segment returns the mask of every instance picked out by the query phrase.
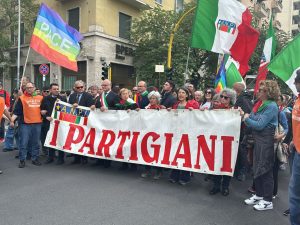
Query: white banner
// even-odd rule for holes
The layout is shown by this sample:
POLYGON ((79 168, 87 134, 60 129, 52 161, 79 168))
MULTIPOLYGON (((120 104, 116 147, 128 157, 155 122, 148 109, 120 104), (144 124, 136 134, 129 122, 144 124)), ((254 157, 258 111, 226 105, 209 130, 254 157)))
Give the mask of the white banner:
POLYGON ((52 114, 53 119, 46 139, 45 146, 61 150, 70 153, 91 157, 147 165, 178 169, 202 173, 233 176, 238 150, 240 130, 241 118, 237 110, 221 110, 205 111, 195 110, 191 111, 187 110, 173 110, 169 111, 165 110, 115 111, 111 110, 103 112, 98 110, 92 111, 88 108, 82 107, 74 108, 70 105, 62 102, 57 102, 52 114))

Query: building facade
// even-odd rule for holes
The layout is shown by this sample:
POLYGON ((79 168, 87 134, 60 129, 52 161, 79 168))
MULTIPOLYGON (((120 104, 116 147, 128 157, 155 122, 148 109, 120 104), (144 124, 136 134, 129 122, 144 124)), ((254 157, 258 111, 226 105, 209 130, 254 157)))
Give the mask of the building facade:
MULTIPOLYGON (((139 17, 144 10, 150 10, 157 6, 167 10, 174 10, 178 11, 183 9, 183 4, 191 0, 42 0, 37 0, 46 4, 61 15, 62 18, 70 25, 78 30, 85 37, 82 41, 82 49, 78 59, 78 72, 68 70, 48 61, 31 49, 26 66, 25 75, 29 77, 35 82, 37 87, 41 88, 44 85, 49 85, 52 81, 60 84, 62 90, 71 90, 75 81, 80 79, 86 82, 88 87, 94 84, 100 85, 102 78, 102 68, 104 63, 111 65, 112 82, 122 87, 130 87, 136 83, 134 76, 133 59, 133 52, 135 47, 129 40, 129 32, 132 19, 139 17), (41 64, 46 64, 50 67, 50 72, 43 83, 42 75, 38 72, 41 64)), ((12 64, 9 73, 5 79, 5 86, 9 91, 16 87, 16 65, 12 64)), ((31 34, 24 37, 21 48, 21 71, 22 73, 28 52, 31 34)), ((16 54, 16 45, 13 49, 16 54)))

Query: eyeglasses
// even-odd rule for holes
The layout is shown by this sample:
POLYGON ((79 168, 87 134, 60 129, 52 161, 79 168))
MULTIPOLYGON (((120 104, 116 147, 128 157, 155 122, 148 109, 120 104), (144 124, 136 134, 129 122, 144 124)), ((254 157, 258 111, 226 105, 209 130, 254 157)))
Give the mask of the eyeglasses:
POLYGON ((227 96, 220 95, 221 100, 223 97, 226 101, 227 100, 230 98, 227 96))
POLYGON ((35 87, 33 87, 26 87, 26 89, 31 89, 35 87))
POLYGON ((206 91, 205 94, 211 94, 213 92, 209 91, 206 91))
POLYGON ((76 87, 76 89, 81 89, 85 87, 83 86, 80 86, 76 87))

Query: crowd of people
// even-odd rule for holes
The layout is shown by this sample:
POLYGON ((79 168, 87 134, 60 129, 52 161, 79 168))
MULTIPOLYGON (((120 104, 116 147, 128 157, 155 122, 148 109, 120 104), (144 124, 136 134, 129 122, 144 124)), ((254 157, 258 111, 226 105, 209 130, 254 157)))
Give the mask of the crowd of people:
MULTIPOLYGON (((11 151, 18 148, 19 168, 24 168, 29 158, 34 166, 42 166, 39 158, 41 147, 43 154, 47 155, 46 165, 52 163, 56 160, 56 164, 60 165, 65 163, 65 157, 73 157, 72 164, 87 164, 89 159, 85 156, 75 155, 66 155, 60 150, 56 156, 56 150, 44 147, 44 142, 52 120, 51 114, 55 103, 57 99, 69 103, 75 107, 81 106, 90 107, 93 111, 96 107, 102 111, 111 110, 165 110, 179 109, 198 110, 239 109, 241 116, 241 129, 238 156, 235 171, 235 177, 241 181, 246 181, 246 175, 252 174, 253 184, 248 191, 253 194, 251 198, 244 200, 245 204, 253 206, 257 210, 267 210, 273 208, 273 199, 277 197, 278 183, 278 171, 285 169, 287 165, 294 166, 293 176, 290 187, 290 200, 291 219, 299 221, 300 196, 299 173, 300 160, 299 127, 295 128, 299 120, 299 99, 281 93, 276 81, 269 80, 261 81, 258 93, 253 97, 246 89, 244 83, 235 83, 232 89, 226 88, 219 93, 215 92, 214 88, 207 88, 203 91, 195 89, 192 83, 187 83, 178 89, 172 80, 168 80, 164 83, 161 91, 152 85, 148 87, 146 81, 139 81, 137 85, 130 89, 118 87, 116 84, 113 88, 110 80, 103 80, 100 86, 94 85, 87 88, 84 82, 80 80, 76 81, 72 91, 59 91, 59 84, 53 83, 48 87, 43 87, 41 91, 36 89, 35 84, 25 77, 21 81, 20 90, 14 90, 11 97, 0 85, 0 106, 9 123, 5 138, 3 151, 11 151), (296 103, 292 112, 295 101, 296 103)), ((224 196, 229 196, 231 176, 206 175, 205 180, 212 182, 212 188, 208 194, 214 195, 220 192, 224 196)), ((191 182, 192 172, 171 169, 169 176, 169 182, 185 185, 191 182)), ((160 179, 163 172, 162 168, 145 165, 141 177, 147 178, 153 175, 153 179, 160 179)), ((93 161, 93 165, 109 168, 112 162, 108 160, 98 159, 93 161)), ((137 164, 122 163, 119 170, 137 170, 137 164)), ((300 69, 295 80, 295 84, 300 94, 300 69)), ((1 130, 4 134, 4 119, 1 119, 1 130)), ((284 213, 289 215, 289 209, 284 213)))

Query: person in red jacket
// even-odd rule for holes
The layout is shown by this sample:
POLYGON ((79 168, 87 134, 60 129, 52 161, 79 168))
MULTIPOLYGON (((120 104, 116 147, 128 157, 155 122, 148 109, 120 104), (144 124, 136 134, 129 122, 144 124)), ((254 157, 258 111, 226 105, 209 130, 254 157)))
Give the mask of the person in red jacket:
MULTIPOLYGON (((186 88, 182 87, 177 90, 177 103, 174 104, 172 108, 173 109, 187 109, 191 110, 195 109, 199 109, 199 104, 197 101, 193 100, 189 100, 189 92, 186 88)), ((175 170, 171 170, 171 174, 170 175, 169 180, 171 183, 175 183, 177 182, 182 185, 185 185, 190 182, 190 173, 189 171, 175 170)))

